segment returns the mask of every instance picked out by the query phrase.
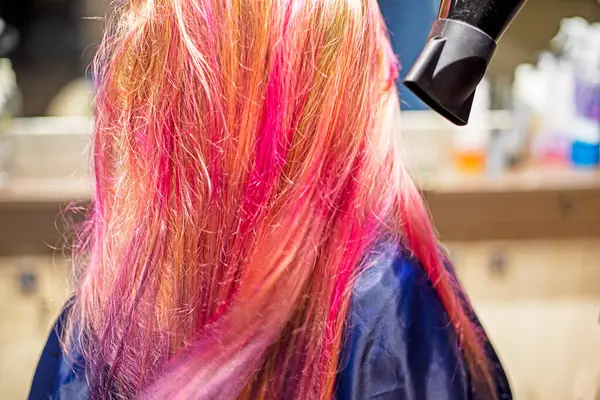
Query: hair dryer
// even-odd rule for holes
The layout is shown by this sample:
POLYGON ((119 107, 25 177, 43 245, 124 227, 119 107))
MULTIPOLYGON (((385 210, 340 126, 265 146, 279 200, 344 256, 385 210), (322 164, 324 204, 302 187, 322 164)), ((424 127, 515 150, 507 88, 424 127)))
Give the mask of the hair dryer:
POLYGON ((499 39, 523 5, 526 0, 442 0, 438 17, 433 25, 427 42, 423 50, 404 80, 405 86, 436 112, 457 125, 467 125, 476 88, 486 71, 499 39))

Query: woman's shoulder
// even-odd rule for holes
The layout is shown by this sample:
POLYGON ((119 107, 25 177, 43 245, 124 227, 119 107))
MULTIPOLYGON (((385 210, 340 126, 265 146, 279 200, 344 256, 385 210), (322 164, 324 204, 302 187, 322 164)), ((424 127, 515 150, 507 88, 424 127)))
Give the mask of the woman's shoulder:
POLYGON ((368 259, 369 266, 359 277, 354 286, 348 318, 348 325, 336 391, 336 397, 343 400, 376 398, 381 399, 415 398, 424 399, 467 399, 469 395, 468 379, 456 334, 434 288, 418 261, 411 253, 401 246, 387 246, 379 250, 368 259))
MULTIPOLYGON (((351 299, 350 324, 367 325, 370 330, 381 323, 393 321, 394 317, 402 317, 397 322, 402 324, 401 328, 421 329, 427 327, 432 328, 432 323, 440 323, 443 332, 453 333, 449 326, 450 321, 436 291, 418 259, 405 246, 392 244, 378 246, 376 250, 368 255, 366 261, 367 267, 363 273, 359 276, 354 285, 351 299), (419 322, 428 325, 418 327, 419 322), (385 317, 386 321, 381 321, 381 317, 385 317)), ((439 329, 428 329, 436 333, 439 329)))
POLYGON ((355 282, 351 300, 352 304, 350 317, 360 319, 367 323, 377 321, 381 315, 390 316, 390 305, 394 311, 404 314, 404 317, 417 316, 415 312, 426 311, 430 313, 435 312, 436 319, 447 321, 445 310, 440 301, 437 294, 419 261, 405 246, 393 244, 379 245, 376 250, 367 255, 366 261, 367 267, 355 282))
MULTIPOLYGON (((456 333, 436 291, 418 259, 407 248, 400 245, 384 245, 367 257, 368 267, 358 278, 353 288, 342 357, 336 388, 336 398, 340 400, 369 399, 400 399, 409 398, 447 400, 473 398, 467 369, 456 333)), ((501 364, 489 340, 485 339, 485 346, 496 383, 499 400, 507 400, 512 398, 509 384, 501 364)), ((473 322, 480 327, 483 338, 485 334, 476 316, 472 313, 473 322)), ((449 272, 453 274, 452 268, 448 264, 449 272)))
POLYGON ((57 319, 50 333, 39 360, 32 382, 28 399, 31 400, 46 399, 59 400, 87 400, 89 396, 83 363, 80 356, 75 349, 72 354, 65 355, 62 350, 61 339, 63 331, 69 312, 69 303, 67 303, 60 315, 57 319))

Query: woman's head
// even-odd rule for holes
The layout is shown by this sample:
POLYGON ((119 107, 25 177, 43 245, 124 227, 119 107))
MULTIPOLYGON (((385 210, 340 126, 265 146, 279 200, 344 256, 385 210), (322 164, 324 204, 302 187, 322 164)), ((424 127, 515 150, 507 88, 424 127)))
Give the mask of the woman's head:
POLYGON ((392 134, 399 103, 393 86, 397 69, 376 0, 130 0, 121 3, 114 14, 96 63, 98 81, 93 158, 96 185, 94 205, 82 249, 86 256, 73 312, 79 328, 71 328, 80 338, 95 396, 101 397, 114 390, 125 396, 141 395, 160 398, 331 398, 352 281, 363 267, 364 254, 378 241, 405 238, 430 274, 456 327, 462 323, 466 356, 475 370, 483 354, 444 268, 427 215, 416 190, 401 165, 392 134))

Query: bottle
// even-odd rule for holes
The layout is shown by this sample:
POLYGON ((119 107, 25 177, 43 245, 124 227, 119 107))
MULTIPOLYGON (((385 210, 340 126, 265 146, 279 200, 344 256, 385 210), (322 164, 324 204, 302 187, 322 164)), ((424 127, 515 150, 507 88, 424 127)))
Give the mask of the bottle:
POLYGON ((600 125, 597 121, 581 116, 577 116, 572 120, 571 131, 572 138, 571 147, 571 161, 573 165, 578 168, 592 168, 597 167, 600 161, 600 125))
POLYGON ((16 113, 19 105, 18 98, 18 91, 15 74, 9 59, 0 59, 0 188, 7 186, 9 181, 10 164, 12 153, 10 137, 6 133, 6 128, 10 122, 13 115, 16 113))
POLYGON ((600 24, 586 25, 587 30, 580 32, 578 36, 571 39, 577 43, 571 47, 566 55, 574 65, 575 71, 575 91, 574 95, 575 113, 571 127, 572 140, 571 155, 572 164, 576 167, 583 168, 595 167, 599 164, 600 152, 600 24))
POLYGON ((547 86, 543 75, 538 71, 534 65, 528 64, 520 64, 515 70, 512 91, 513 102, 512 107, 513 124, 511 130, 505 135, 507 151, 511 166, 526 161, 529 155, 532 138, 537 135, 540 125, 540 119, 547 100, 547 86))
POLYGON ((543 82, 546 87, 546 96, 540 116, 540 124, 539 129, 532 142, 532 156, 540 165, 557 165, 564 166, 569 163, 570 145, 570 124, 574 111, 574 72, 571 64, 564 59, 560 59, 549 53, 543 53, 538 63, 538 70, 542 75, 543 82))
POLYGON ((486 166, 487 152, 491 137, 490 132, 490 116, 491 94, 489 79, 485 76, 478 86, 474 96, 469 123, 465 126, 453 126, 453 152, 455 164, 458 171, 462 173, 480 173, 484 171, 486 166))

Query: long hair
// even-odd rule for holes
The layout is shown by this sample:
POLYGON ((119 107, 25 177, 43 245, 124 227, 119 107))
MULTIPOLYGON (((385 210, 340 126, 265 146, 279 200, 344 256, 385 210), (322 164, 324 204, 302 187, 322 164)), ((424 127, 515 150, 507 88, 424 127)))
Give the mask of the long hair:
POLYGON ((93 144, 94 200, 76 256, 78 283, 65 344, 79 347, 85 360, 93 398, 222 399, 328 399, 332 397, 352 286, 358 274, 366 267, 364 255, 380 241, 406 242, 428 274, 458 334, 471 376, 484 391, 490 381, 484 351, 449 273, 419 193, 403 167, 393 134, 399 108, 394 82, 398 71, 376 0, 122 0, 116 6, 95 64, 97 77, 96 122, 93 144))

